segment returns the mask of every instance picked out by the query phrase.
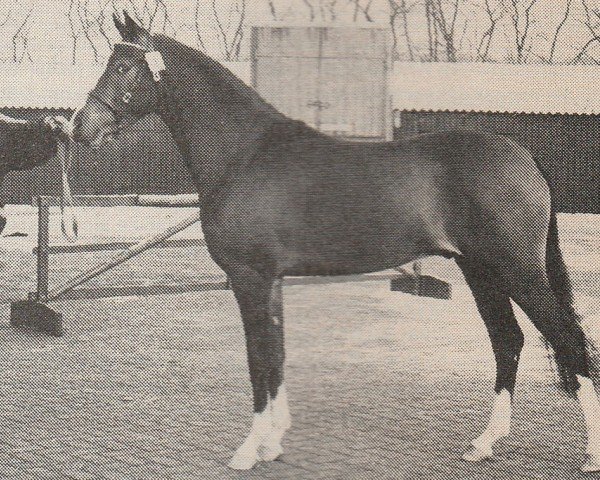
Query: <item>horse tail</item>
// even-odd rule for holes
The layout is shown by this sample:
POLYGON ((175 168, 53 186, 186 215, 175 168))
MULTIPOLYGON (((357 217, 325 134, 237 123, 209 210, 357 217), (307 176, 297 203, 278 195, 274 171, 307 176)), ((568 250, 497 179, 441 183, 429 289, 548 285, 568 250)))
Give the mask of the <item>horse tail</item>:
MULTIPOLYGON (((556 297, 559 303, 566 311, 570 320, 578 323, 580 327, 584 330, 588 366, 592 380, 598 385, 600 382, 600 351, 589 335, 585 331, 583 320, 577 311, 574 305, 574 297, 572 285, 568 270, 560 247, 557 220, 557 214, 553 205, 550 214, 550 221, 548 231, 546 250, 546 268, 550 286, 556 297)), ((559 377, 562 387, 566 387, 567 371, 554 359, 551 363, 559 377)), ((544 340, 548 351, 552 350, 548 342, 544 340)))
POLYGON ((560 246, 558 232, 557 215, 553 206, 550 213, 550 220, 547 239, 546 252, 546 269, 550 285, 561 306, 567 310, 571 314, 576 315, 573 302, 574 301, 572 285, 560 246))

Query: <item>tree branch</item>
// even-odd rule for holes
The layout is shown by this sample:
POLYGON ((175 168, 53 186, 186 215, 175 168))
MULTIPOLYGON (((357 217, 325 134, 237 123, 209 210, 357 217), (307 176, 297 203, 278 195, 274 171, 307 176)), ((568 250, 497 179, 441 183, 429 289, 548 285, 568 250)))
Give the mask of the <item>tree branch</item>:
POLYGON ((568 20, 572 3, 572 0, 567 0, 567 3, 564 15, 561 20, 554 33, 553 41, 552 42, 549 56, 548 63, 552 63, 553 61, 559 36, 562 29, 567 21, 568 20))
POLYGON ((315 11, 314 7, 310 1, 308 0, 303 0, 304 5, 305 4, 309 11, 309 17, 311 22, 313 22, 315 19, 315 11))
POLYGON ((203 40, 201 31, 200 26, 200 0, 196 0, 195 4, 194 19, 194 24, 197 43, 201 50, 206 50, 206 48, 203 40))
POLYGON ((278 20, 277 15, 276 6, 275 8, 274 0, 268 0, 268 5, 270 13, 273 19, 274 20, 278 20))
POLYGON ((489 0, 485 0, 485 9, 490 21, 490 25, 483 35, 479 43, 477 50, 477 59, 485 62, 488 58, 490 48, 493 36, 495 32, 497 25, 498 21, 502 18, 502 12, 499 17, 495 16, 496 11, 493 11, 490 5, 489 0))
POLYGON ((24 19, 19 25, 12 37, 13 51, 13 61, 17 63, 22 62, 25 56, 32 62, 32 58, 29 51, 28 45, 30 26, 29 21, 33 11, 33 5, 24 18, 24 19), (19 56, 19 46, 21 46, 21 51, 19 56))
POLYGON ((587 50, 592 44, 596 42, 600 43, 600 36, 596 36, 588 41, 582 48, 578 55, 573 59, 571 63, 576 63, 580 61, 583 56, 583 55, 587 54, 587 50))
POLYGON ((364 16, 364 17, 367 22, 373 22, 373 19, 370 14, 370 10, 372 5, 373 0, 368 0, 364 6, 360 0, 349 0, 349 4, 350 3, 354 5, 353 20, 355 23, 358 19, 359 12, 364 16))

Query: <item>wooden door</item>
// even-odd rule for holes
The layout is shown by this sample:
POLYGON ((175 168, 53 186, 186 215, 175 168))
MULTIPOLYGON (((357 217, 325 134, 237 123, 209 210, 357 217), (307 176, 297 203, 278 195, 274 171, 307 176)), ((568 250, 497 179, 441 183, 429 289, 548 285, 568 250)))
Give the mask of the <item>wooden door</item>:
POLYGON ((353 139, 378 140, 391 138, 391 110, 387 92, 388 44, 388 31, 384 29, 348 27, 291 27, 287 28, 255 27, 252 37, 252 84, 263 97, 286 115, 304 122, 324 132, 353 139))

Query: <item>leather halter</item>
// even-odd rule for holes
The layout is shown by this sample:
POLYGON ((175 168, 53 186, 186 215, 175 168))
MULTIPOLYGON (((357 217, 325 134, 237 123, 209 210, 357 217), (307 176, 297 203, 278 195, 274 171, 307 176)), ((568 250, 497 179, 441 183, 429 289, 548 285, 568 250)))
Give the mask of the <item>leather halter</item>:
MULTIPOLYGON (((161 74, 166 68, 163 58, 160 52, 156 50, 151 51, 147 51, 139 45, 131 42, 120 42, 114 45, 124 45, 136 48, 144 52, 144 59, 152 74, 154 81, 158 84, 162 79, 161 74)), ((106 98, 94 89, 88 93, 88 97, 92 98, 106 107, 116 116, 121 115, 126 111, 126 107, 130 102, 133 96, 132 89, 124 93, 119 104, 115 104, 114 100, 106 98)), ((133 87, 134 89, 139 82, 139 77, 140 73, 138 70, 133 87)))

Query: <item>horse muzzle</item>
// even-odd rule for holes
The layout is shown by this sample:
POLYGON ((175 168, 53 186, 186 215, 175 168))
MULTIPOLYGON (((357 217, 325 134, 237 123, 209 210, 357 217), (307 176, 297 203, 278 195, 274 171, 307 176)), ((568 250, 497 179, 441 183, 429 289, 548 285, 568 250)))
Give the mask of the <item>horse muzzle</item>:
POLYGON ((72 136, 75 141, 89 146, 94 149, 99 148, 106 140, 111 138, 118 133, 118 128, 117 121, 113 113, 102 104, 93 98, 88 98, 84 107, 75 114, 72 123, 72 136))

